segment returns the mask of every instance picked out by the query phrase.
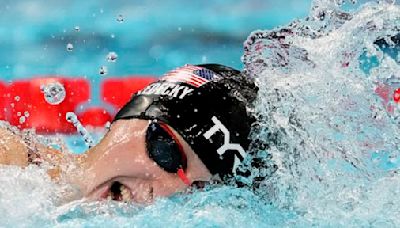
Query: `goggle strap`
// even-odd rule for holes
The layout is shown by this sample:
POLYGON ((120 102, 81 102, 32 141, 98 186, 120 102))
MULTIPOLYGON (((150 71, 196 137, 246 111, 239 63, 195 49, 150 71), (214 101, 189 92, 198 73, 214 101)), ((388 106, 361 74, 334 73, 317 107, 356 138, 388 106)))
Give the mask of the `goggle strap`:
POLYGON ((177 174, 178 176, 183 182, 185 184, 188 186, 192 185, 191 184, 191 182, 186 175, 183 169, 181 167, 179 170, 178 168, 177 174))

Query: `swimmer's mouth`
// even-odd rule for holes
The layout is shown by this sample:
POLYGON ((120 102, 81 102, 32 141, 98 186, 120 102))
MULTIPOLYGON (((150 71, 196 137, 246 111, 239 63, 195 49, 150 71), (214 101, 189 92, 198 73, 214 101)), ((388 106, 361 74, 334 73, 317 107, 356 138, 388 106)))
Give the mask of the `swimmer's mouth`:
POLYGON ((101 198, 104 199, 117 201, 124 202, 131 202, 133 198, 131 191, 127 186, 117 181, 113 181, 111 185, 107 190, 107 191, 103 193, 101 198))

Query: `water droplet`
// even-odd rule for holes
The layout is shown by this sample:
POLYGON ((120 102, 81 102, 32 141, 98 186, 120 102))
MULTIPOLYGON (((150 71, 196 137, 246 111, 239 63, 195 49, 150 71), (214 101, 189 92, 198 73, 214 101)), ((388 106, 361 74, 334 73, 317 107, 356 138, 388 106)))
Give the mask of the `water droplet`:
POLYGON ((26 117, 25 116, 21 116, 19 119, 19 123, 22 124, 26 121, 26 117))
POLYGON ((44 97, 47 102, 52 105, 57 105, 61 103, 65 98, 66 96, 66 92, 64 87, 61 83, 57 82, 52 82, 41 86, 41 90, 44 94, 44 97))
POLYGON ((108 70, 106 66, 101 66, 99 70, 99 74, 102 75, 106 75, 108 72, 108 70))
POLYGON ((77 33, 78 32, 80 31, 80 27, 79 26, 75 26, 74 29, 77 33))
POLYGON ((73 48, 73 44, 69 43, 68 43, 66 47, 67 51, 72 51, 74 47, 73 48))
POLYGON ((123 14, 122 16, 121 14, 117 16, 117 20, 120 24, 121 23, 124 21, 123 14))
POLYGON ((116 62, 116 61, 118 57, 118 55, 114 52, 109 52, 107 56, 107 61, 110 62, 116 62))
POLYGON ((81 124, 76 115, 74 112, 67 112, 66 115, 66 120, 71 123, 75 126, 79 134, 83 137, 85 144, 89 146, 89 148, 94 146, 94 141, 90 134, 82 124, 81 124))
POLYGON ((391 157, 390 155, 388 161, 391 163, 396 163, 397 161, 397 157, 393 155, 391 157))
POLYGON ((14 100, 18 102, 19 100, 20 102, 20 97, 19 96, 15 96, 14 99, 14 100))
POLYGON ((203 55, 202 58, 201 62, 202 60, 202 63, 206 63, 207 61, 207 56, 203 55))
POLYGON ((75 113, 73 112, 67 112, 66 115, 66 120, 71 123, 75 123, 77 121, 77 117, 75 113))
POLYGON ((111 122, 109 121, 107 121, 104 127, 105 127, 106 131, 110 130, 111 124, 111 122))

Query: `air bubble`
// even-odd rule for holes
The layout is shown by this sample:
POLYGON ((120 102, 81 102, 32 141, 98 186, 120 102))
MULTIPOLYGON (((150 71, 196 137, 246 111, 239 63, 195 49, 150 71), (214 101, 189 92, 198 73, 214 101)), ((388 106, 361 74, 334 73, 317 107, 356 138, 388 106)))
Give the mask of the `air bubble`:
POLYGON ((28 111, 25 111, 24 114, 25 117, 29 117, 30 115, 28 111))
POLYGON ((15 96, 14 99, 14 100, 18 102, 19 100, 20 102, 20 97, 19 96, 15 96))
POLYGON ((116 61, 118 57, 118 55, 114 52, 109 52, 107 56, 107 61, 110 62, 116 62, 116 61))
POLYGON ((74 29, 77 33, 78 32, 80 31, 80 27, 79 26, 75 26, 74 29))
POLYGON ((72 51, 74 47, 73 44, 69 43, 66 45, 67 52, 68 51, 72 51))
POLYGON ((52 82, 41 86, 41 90, 44 94, 44 97, 47 102, 52 105, 57 105, 61 103, 65 98, 66 96, 66 92, 64 87, 61 83, 57 82, 52 82))

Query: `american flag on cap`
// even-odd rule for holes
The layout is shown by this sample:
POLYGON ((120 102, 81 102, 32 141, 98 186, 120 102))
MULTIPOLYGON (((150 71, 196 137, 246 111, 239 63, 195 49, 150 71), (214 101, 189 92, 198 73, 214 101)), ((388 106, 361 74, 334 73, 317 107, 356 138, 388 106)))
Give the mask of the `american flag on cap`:
POLYGON ((185 66, 178 68, 167 73, 161 79, 163 80, 175 82, 183 82, 191 85, 197 88, 205 84, 211 80, 218 78, 218 77, 213 71, 200 67, 192 65, 185 65, 185 66))

